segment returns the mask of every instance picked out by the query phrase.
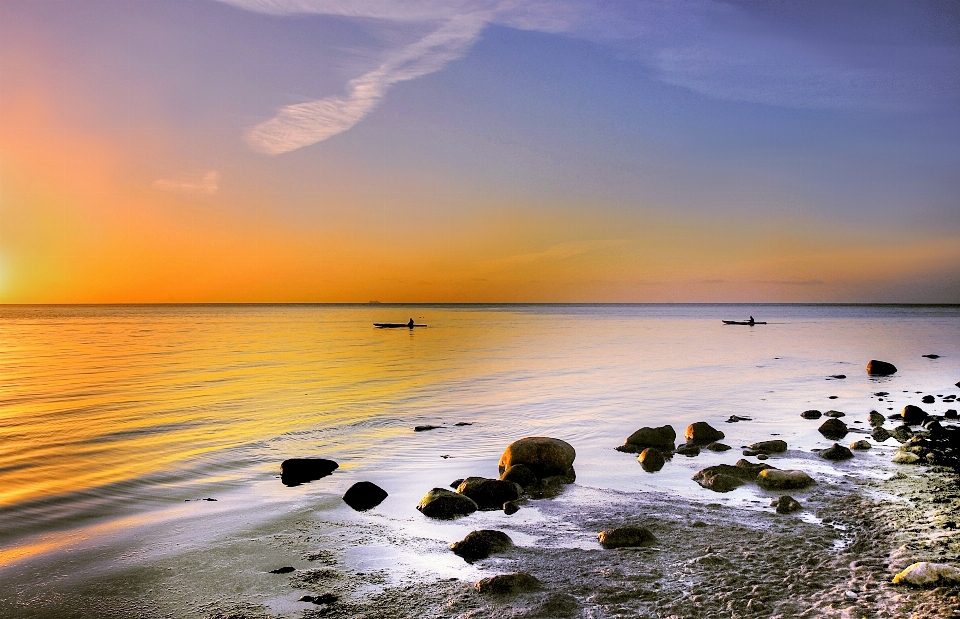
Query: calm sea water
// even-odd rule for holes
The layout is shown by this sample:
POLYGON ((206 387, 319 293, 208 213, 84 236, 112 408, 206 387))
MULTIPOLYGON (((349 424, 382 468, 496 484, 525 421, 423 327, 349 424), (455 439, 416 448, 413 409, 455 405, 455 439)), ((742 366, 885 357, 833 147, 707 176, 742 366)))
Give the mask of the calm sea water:
MULTIPOLYGON (((392 495, 377 511, 403 526, 423 526, 414 506, 423 492, 469 474, 492 476, 505 445, 522 436, 547 435, 565 439, 577 448, 578 485, 626 490, 663 489, 699 496, 703 493, 689 478, 698 468, 731 458, 710 454, 689 460, 679 457, 659 475, 644 474, 633 457, 612 450, 639 426, 672 423, 680 434, 688 423, 704 419, 725 432, 734 447, 777 434, 802 451, 825 445, 814 424, 798 417, 807 408, 843 410, 852 420, 865 420, 869 409, 897 410, 927 394, 957 394, 960 377, 960 307, 721 305, 552 306, 92 306, 0 307, 0 567, 56 555, 80 537, 92 545, 101 532, 159 523, 190 510, 213 509, 195 499, 217 497, 217 509, 313 504, 319 509, 346 510, 337 497, 357 479, 381 484, 392 495), (282 459, 305 456, 331 457, 342 465, 333 476, 296 488, 283 488, 277 477, 282 459), (890 379, 868 379, 863 368, 871 357, 891 361, 901 370, 890 379), (373 321, 405 321, 411 317, 430 326, 416 330, 374 330, 373 321), (720 318, 745 318, 750 314, 771 324, 753 327, 723 326, 720 318), (420 423, 446 426, 429 432, 413 432, 420 423), (753 418, 750 422, 723 423, 733 414, 753 418), (882 389, 892 394, 882 402, 872 394, 882 389)), ((949 408, 938 401, 929 411, 949 408)))

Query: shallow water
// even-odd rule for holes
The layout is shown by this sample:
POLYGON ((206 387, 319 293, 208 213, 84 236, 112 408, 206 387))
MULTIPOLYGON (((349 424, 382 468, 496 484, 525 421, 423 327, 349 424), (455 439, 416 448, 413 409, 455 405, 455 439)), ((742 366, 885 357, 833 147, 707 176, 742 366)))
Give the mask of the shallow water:
MULTIPOLYGON (((778 435, 790 444, 789 464, 823 475, 869 474, 887 460, 891 448, 877 449, 844 466, 811 459, 810 449, 829 445, 799 413, 809 408, 842 410, 853 428, 873 408, 889 414, 927 394, 957 394, 960 377, 960 307, 723 305, 555 306, 356 306, 92 306, 0 307, 0 523, 0 566, 13 566, 40 556, 56 561, 81 542, 86 548, 152 526, 150 553, 174 551, 164 538, 200 546, 238 522, 300 509, 330 512, 331 517, 377 519, 424 536, 449 538, 476 527, 477 523, 432 523, 413 508, 425 491, 468 475, 496 476, 498 458, 509 442, 528 435, 554 435, 576 446, 578 486, 627 491, 664 490, 711 502, 721 497, 700 489, 689 477, 702 466, 736 460, 739 446, 778 435), (612 450, 639 426, 672 423, 681 435, 687 424, 703 419, 726 433, 734 451, 688 459, 678 455, 659 474, 644 474, 633 456, 612 450), (293 489, 276 479, 282 459, 306 456, 330 457, 342 465, 334 475, 293 489), (338 497, 361 478, 383 485, 391 497, 369 515, 353 515, 338 497), (888 379, 869 379, 863 368, 871 357, 892 361, 900 371, 888 379), (405 321, 412 316, 430 326, 421 330, 377 330, 373 321, 405 321), (721 325, 720 319, 750 316, 771 324, 751 327, 721 325), (194 541, 184 542, 182 522, 202 515, 208 524, 190 531, 194 541), (420 423, 445 426, 428 432, 413 432, 420 423), (724 424, 731 414, 753 420, 724 424), (883 402, 872 394, 888 390, 883 402)), ((721 499, 749 506, 767 503, 754 489, 742 488, 721 499)), ((924 409, 940 413, 952 406, 939 400, 924 409)), ((522 510, 514 518, 537 518, 537 510, 522 510)))

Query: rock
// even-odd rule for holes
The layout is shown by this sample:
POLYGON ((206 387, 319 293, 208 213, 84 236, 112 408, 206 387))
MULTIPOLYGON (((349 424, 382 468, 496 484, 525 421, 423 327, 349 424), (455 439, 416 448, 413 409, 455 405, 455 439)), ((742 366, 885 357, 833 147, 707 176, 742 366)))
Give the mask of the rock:
POLYGON ((522 464, 518 464, 510 467, 500 475, 500 480, 515 483, 524 488, 534 485, 538 483, 538 479, 529 468, 522 464))
POLYGON ((726 423, 735 423, 743 421, 752 421, 752 418, 735 415, 731 415, 726 421, 726 423))
POLYGON ((461 541, 452 543, 449 547, 455 554, 469 563, 486 558, 492 554, 501 553, 513 545, 510 537, 502 532, 494 530, 478 530, 470 533, 461 541))
POLYGON ((699 455, 701 450, 697 444, 693 443, 686 443, 677 447, 675 451, 677 454, 682 455, 689 457, 694 457, 699 455))
POLYGON ((657 428, 649 427, 643 427, 637 430, 626 439, 625 444, 630 445, 635 445, 640 447, 639 451, 646 447, 655 447, 672 451, 676 440, 676 433, 672 426, 665 425, 657 428))
POLYGON ((282 567, 272 570, 270 570, 269 573, 274 574, 285 574, 290 573, 295 571, 295 568, 291 566, 282 567))
POLYGON ((317 596, 308 595, 304 595, 297 599, 298 601, 312 603, 318 605, 324 605, 322 604, 330 605, 334 604, 338 598, 335 594, 329 593, 325 593, 317 596))
POLYGON ((958 411, 955 409, 949 409, 944 413, 944 417, 948 419, 957 419, 958 417, 958 411))
POLYGON ((834 410, 830 410, 824 413, 825 417, 838 418, 846 416, 844 412, 834 410))
POLYGON ((898 450, 892 459, 892 463, 903 464, 915 464, 919 463, 921 459, 919 455, 906 451, 898 450))
POLYGON ((782 497, 771 499, 771 506, 775 506, 777 513, 782 514, 791 513, 802 509, 802 505, 796 500, 788 495, 783 495, 782 497))
POLYGON ((769 490, 778 490, 801 489, 817 483, 811 477, 802 471, 796 470, 780 470, 771 468, 760 472, 757 481, 758 485, 762 488, 769 490))
POLYGON ((868 374, 874 376, 886 376, 891 375, 897 372, 897 368, 892 364, 887 362, 876 360, 872 360, 867 363, 866 369, 868 374))
POLYGON ((771 440, 767 441, 763 441, 749 445, 749 449, 759 453, 769 454, 776 453, 782 453, 787 451, 788 446, 786 442, 782 440, 771 440))
POLYGON ((836 375, 832 375, 828 378, 835 379, 846 379, 846 375, 842 374, 834 374, 836 375))
POLYGON ((722 443, 717 442, 708 443, 704 448, 708 450, 718 452, 722 452, 730 450, 731 448, 730 446, 722 443))
POLYGON ((901 443, 905 443, 912 438, 913 434, 909 427, 905 425, 901 425, 894 428, 891 434, 897 441, 901 443))
POLYGON ((572 465, 576 455, 574 448, 568 443, 559 439, 544 437, 527 437, 511 443, 506 449, 499 462, 499 471, 502 475, 506 469, 518 464, 524 464, 539 479, 551 476, 564 476, 572 472, 572 465))
POLYGON ((511 515, 519 511, 520 507, 519 503, 516 501, 508 501, 503 504, 503 510, 506 515, 511 515))
POLYGON ((872 433, 872 437, 875 441, 879 442, 883 442, 888 439, 891 435, 889 431, 882 427, 875 427, 872 433))
POLYGON ((742 455, 749 457, 757 456, 761 453, 750 449, 746 449, 742 451, 742 455))
POLYGON ((885 421, 884 416, 876 411, 870 411, 868 418, 869 424, 873 427, 878 427, 883 425, 885 421))
POLYGON ((834 443, 830 448, 822 450, 818 450, 818 455, 822 458, 832 461, 840 461, 849 459, 854 457, 850 449, 847 448, 836 443, 834 443))
POLYGON ((288 486, 295 486, 325 477, 329 475, 338 468, 339 464, 332 460, 317 458, 295 458, 284 460, 281 464, 281 482, 288 486))
POLYGON ((352 508, 357 511, 365 511, 376 507, 386 499, 388 495, 386 491, 371 482, 363 481, 356 483, 350 487, 342 497, 344 501, 352 508))
POLYGON ((855 450, 868 450, 872 448, 872 445, 867 440, 861 439, 850 444, 850 449, 855 450))
POLYGON ((807 419, 818 419, 823 415, 819 410, 815 410, 811 409, 801 413, 801 417, 807 419))
POLYGON ((655 448, 650 447, 643 450, 638 457, 638 461, 646 472, 652 473, 661 470, 665 463, 664 457, 660 451, 655 448))
POLYGON ((631 526, 627 526, 609 530, 601 531, 598 535, 598 539, 603 548, 610 549, 624 547, 636 547, 651 544, 657 541, 655 536, 646 528, 631 526))
POLYGON ((457 488, 457 492, 466 496, 473 500, 480 510, 500 510, 505 502, 519 499, 522 493, 522 488, 514 482, 480 477, 467 477, 457 488))
POLYGON ((703 487, 718 492, 728 492, 748 481, 755 481, 760 471, 772 468, 765 464, 754 464, 744 460, 739 460, 735 466, 722 464, 705 468, 694 475, 693 480, 703 487))
POLYGON ((843 438, 848 433, 848 429, 845 423, 835 418, 831 418, 824 422, 817 430, 825 437, 832 440, 838 440, 843 438))
POLYGON ((927 395, 921 398, 922 403, 931 404, 935 403, 935 397, 931 395, 927 395))
POLYGON ((478 507, 474 501, 465 495, 442 488, 434 488, 425 495, 416 508, 426 516, 439 519, 450 519, 477 511, 478 507))
POLYGON ((705 422, 696 422, 687 426, 685 436, 688 441, 705 444, 716 441, 721 440, 725 437, 724 433, 717 430, 705 422))
POLYGON ((473 422, 458 422, 453 425, 459 427, 469 426, 473 425, 473 422))
POLYGON ((419 425, 414 428, 414 432, 422 432, 440 428, 443 426, 429 425, 419 425))
POLYGON ((537 578, 526 572, 518 572, 514 573, 497 575, 492 577, 483 578, 475 584, 475 589, 481 594, 490 594, 499 595, 510 594, 539 589, 541 584, 537 578))
POLYGON ((453 481, 450 485, 455 491, 464 480, 461 478, 453 481))
POLYGON ((769 455, 768 455, 764 453, 761 453, 755 456, 759 460, 764 461, 769 459, 769 455))
POLYGON ((924 562, 919 562, 913 564, 894 576, 893 584, 904 584, 917 587, 925 587, 939 585, 955 585, 960 584, 960 568, 947 564, 924 562))
POLYGON ((940 355, 936 354, 926 354, 921 356, 927 358, 932 359, 936 359, 940 357, 940 355))

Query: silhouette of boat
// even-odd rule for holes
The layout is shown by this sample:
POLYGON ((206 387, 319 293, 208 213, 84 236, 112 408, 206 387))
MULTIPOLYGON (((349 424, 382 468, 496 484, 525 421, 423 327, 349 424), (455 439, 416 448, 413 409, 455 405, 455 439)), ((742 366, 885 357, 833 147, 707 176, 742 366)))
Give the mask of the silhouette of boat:
POLYGON ((748 326, 757 325, 766 325, 766 322, 756 321, 752 322, 748 321, 740 321, 726 320, 722 320, 723 324, 730 325, 744 325, 748 326))

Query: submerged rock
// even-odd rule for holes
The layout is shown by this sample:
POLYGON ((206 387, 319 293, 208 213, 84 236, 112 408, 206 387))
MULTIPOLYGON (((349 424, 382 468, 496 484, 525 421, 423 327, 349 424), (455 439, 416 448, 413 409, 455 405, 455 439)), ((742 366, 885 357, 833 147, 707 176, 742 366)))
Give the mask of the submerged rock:
POLYGON ((457 492, 466 496, 473 500, 480 510, 501 510, 504 503, 518 499, 522 493, 522 488, 514 482, 480 477, 467 477, 457 488, 457 492))
POLYGON ((701 450, 697 444, 693 443, 685 443, 687 444, 680 445, 676 448, 675 453, 689 457, 694 457, 699 455, 701 450))
POLYGON ((295 571, 295 568, 291 566, 285 566, 272 570, 270 570, 269 573, 274 574, 285 574, 290 573, 295 571))
POLYGON ((824 416, 832 418, 840 418, 845 416, 845 413, 835 410, 830 410, 826 412, 825 411, 824 416))
POLYGON ((825 437, 832 440, 836 440, 841 439, 848 433, 848 429, 845 423, 835 418, 831 418, 824 422, 817 430, 825 437))
POLYGON ((757 478, 757 482, 760 487, 769 490, 779 490, 800 489, 805 488, 816 483, 812 478, 803 471, 793 470, 766 469, 760 472, 757 478))
POLYGON ((822 450, 818 450, 818 455, 822 458, 832 461, 840 461, 849 459, 854 457, 850 449, 847 448, 836 443, 834 443, 830 448, 822 450))
POLYGON ((869 424, 873 427, 878 427, 882 426, 885 422, 885 417, 881 414, 876 411, 871 411, 868 416, 869 424))
POLYGON ((888 362, 877 360, 872 360, 867 363, 866 370, 868 374, 874 376, 888 376, 897 372, 897 368, 892 364, 888 362))
POLYGON ((353 509, 359 511, 365 511, 377 506, 387 498, 388 493, 372 482, 362 481, 356 483, 348 489, 342 498, 353 509))
POLYGON ((657 428, 649 427, 642 427, 629 436, 625 441, 625 445, 631 445, 639 447, 638 452, 647 447, 655 447, 672 451, 676 440, 676 433, 673 427, 669 425, 665 425, 657 428))
POLYGON ((928 404, 932 404, 936 401, 934 396, 931 395, 927 395, 922 398, 921 399, 922 402, 928 404))
POLYGON ((511 538, 503 532, 492 530, 478 530, 470 533, 462 540, 451 544, 449 548, 458 556, 470 563, 486 558, 492 554, 501 553, 513 545, 511 538))
POLYGON ((575 449, 568 443, 559 439, 546 437, 527 437, 511 443, 506 449, 499 462, 499 471, 502 475, 506 470, 517 464, 523 464, 539 479, 554 476, 564 476, 572 472, 572 465, 576 456, 575 449))
POLYGON ((719 442, 714 442, 707 444, 704 448, 708 450, 718 452, 722 452, 730 450, 731 448, 730 446, 719 442))
POLYGON ((416 508, 426 516, 439 519, 450 519, 477 511, 478 507, 474 501, 465 495, 442 488, 434 488, 425 495, 416 508))
POLYGON ((524 488, 534 485, 538 482, 537 478, 529 468, 522 464, 518 464, 508 468, 507 470, 503 471, 500 477, 501 480, 514 483, 524 488))
POLYGON ((822 415, 821 411, 812 409, 801 413, 801 417, 805 419, 819 419, 822 415))
POLYGON ((920 456, 915 453, 902 450, 898 450, 892 459, 892 462, 898 464, 918 464, 922 462, 920 456))
POLYGON ((782 440, 771 440, 767 441, 762 441, 749 445, 749 449, 758 453, 768 454, 777 453, 782 453, 787 451, 788 446, 786 442, 782 440))
POLYGON ((893 577, 893 584, 904 584, 919 587, 924 587, 940 585, 955 585, 960 584, 960 568, 947 564, 927 562, 920 562, 912 564, 893 577))
POLYGON ((693 480, 703 487, 718 492, 728 492, 748 481, 755 481, 759 473, 772 467, 765 464, 755 464, 741 459, 733 466, 724 464, 711 466, 701 470, 693 476, 693 480))
POLYGON ((614 529, 601 531, 598 535, 599 542, 604 548, 609 549, 624 547, 634 547, 646 545, 657 542, 656 538, 648 529, 634 526, 627 526, 614 529))
POLYGON ((896 440, 901 443, 905 443, 913 438, 913 433, 910 428, 905 425, 901 425, 894 428, 890 435, 896 440))
POLYGON ((435 429, 439 429, 443 426, 429 425, 419 425, 414 427, 414 432, 420 432, 429 431, 435 429))
POLYGON ((861 439, 850 444, 850 449, 862 451, 863 450, 868 450, 872 448, 872 445, 866 439, 861 439))
POLYGON ((503 574, 485 578, 482 579, 475 584, 475 589, 481 594, 490 594, 499 595, 510 594, 539 589, 541 584, 537 578, 526 572, 517 572, 515 573, 503 574))
POLYGON ((638 461, 644 470, 651 473, 661 470, 665 463, 665 459, 661 452, 655 448, 650 447, 643 450, 638 457, 638 461))
POLYGON ((285 460, 281 464, 281 482, 288 486, 295 486, 322 478, 331 474, 340 466, 332 460, 317 458, 294 458, 285 460))
POLYGON ((705 422, 696 422, 687 426, 685 436, 688 441, 699 443, 709 443, 721 440, 725 437, 724 433, 717 430, 705 422))
POLYGON ((777 514, 782 514, 791 513, 802 509, 802 505, 796 500, 788 495, 784 495, 780 497, 772 499, 770 505, 776 507, 777 514))

